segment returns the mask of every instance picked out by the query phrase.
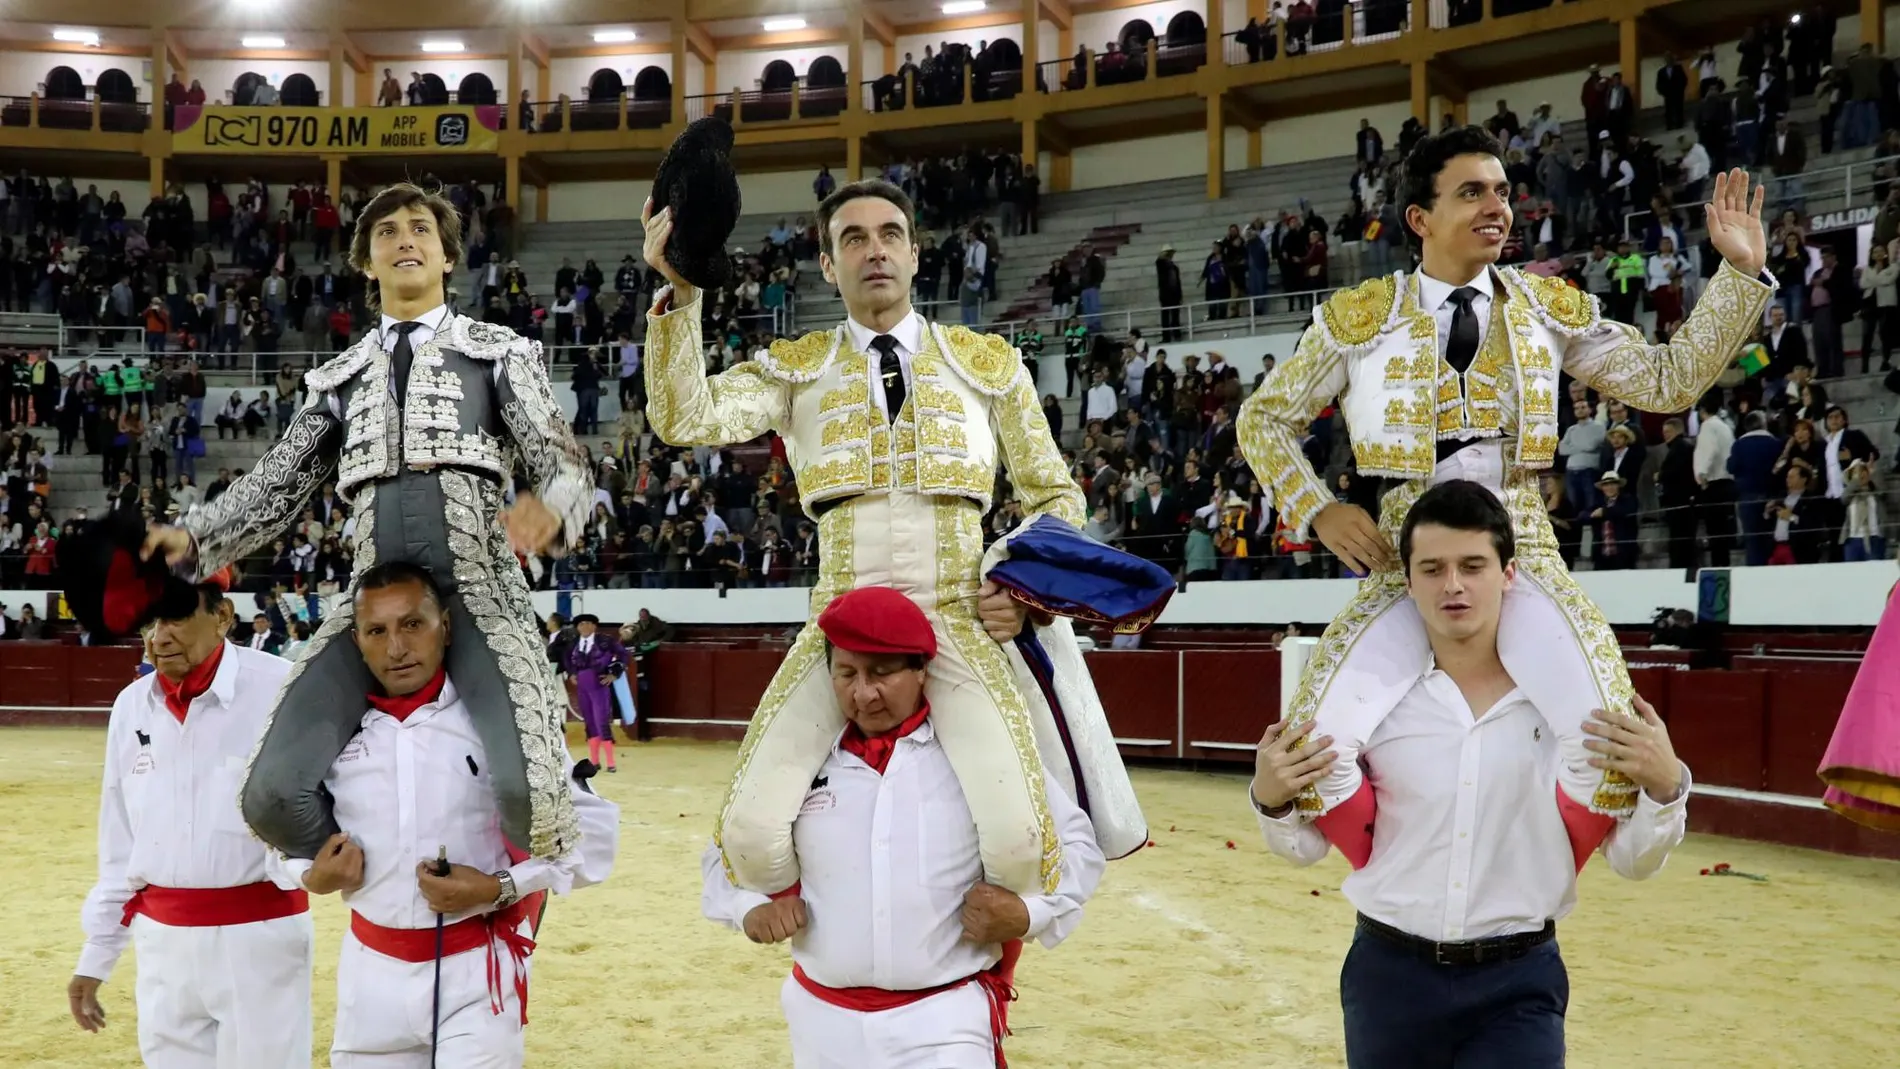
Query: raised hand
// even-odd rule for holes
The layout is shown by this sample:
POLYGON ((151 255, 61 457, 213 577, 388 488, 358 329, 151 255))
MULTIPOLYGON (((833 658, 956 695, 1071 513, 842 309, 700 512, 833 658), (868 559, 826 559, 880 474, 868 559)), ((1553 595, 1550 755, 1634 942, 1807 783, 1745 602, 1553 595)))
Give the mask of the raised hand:
POLYGON ((1713 195, 1705 208, 1707 227, 1711 242, 1724 259, 1744 275, 1757 278, 1765 264, 1767 240, 1761 217, 1765 199, 1766 184, 1756 186, 1751 203, 1749 174, 1739 168, 1716 174, 1713 195))
POLYGON ((689 303, 696 295, 696 289, 682 278, 665 258, 665 251, 674 223, 670 208, 664 208, 658 214, 654 214, 652 201, 649 197, 643 206, 642 223, 644 234, 643 254, 646 261, 668 281, 674 289, 673 306, 678 307, 689 303))

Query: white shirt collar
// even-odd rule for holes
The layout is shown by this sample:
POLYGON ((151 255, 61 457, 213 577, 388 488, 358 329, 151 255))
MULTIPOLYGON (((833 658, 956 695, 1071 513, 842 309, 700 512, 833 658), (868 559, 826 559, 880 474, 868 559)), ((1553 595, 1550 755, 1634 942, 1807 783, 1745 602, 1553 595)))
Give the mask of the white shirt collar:
MULTIPOLYGON (((925 324, 922 316, 913 310, 910 314, 893 326, 888 333, 898 341, 901 356, 911 356, 921 352, 925 324)), ((857 352, 876 355, 871 348, 871 342, 879 333, 848 317, 846 323, 850 342, 857 352)))
MULTIPOLYGON (((1449 300, 1452 292, 1460 286, 1435 279, 1421 271, 1417 274, 1420 286, 1420 309, 1429 314, 1434 313, 1449 300)), ((1488 266, 1480 270, 1478 275, 1463 285, 1467 285, 1478 291, 1479 296, 1488 300, 1494 296, 1492 272, 1488 266)))
MULTIPOLYGON (((421 340, 412 335, 412 344, 417 344, 440 331, 449 317, 448 307, 445 302, 416 317, 413 321, 423 324, 417 334, 426 335, 421 340)), ((395 341, 394 328, 403 321, 385 313, 380 317, 379 338, 385 350, 393 349, 395 341)))

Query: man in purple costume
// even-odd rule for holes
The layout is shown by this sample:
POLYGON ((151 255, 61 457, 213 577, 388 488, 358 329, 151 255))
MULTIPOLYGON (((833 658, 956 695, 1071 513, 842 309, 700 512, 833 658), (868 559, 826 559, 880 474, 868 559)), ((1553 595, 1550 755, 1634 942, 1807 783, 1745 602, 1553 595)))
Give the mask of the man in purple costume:
POLYGON ((612 727, 614 708, 612 689, 613 681, 624 669, 624 648, 610 633, 599 632, 598 617, 584 613, 572 619, 579 636, 566 654, 565 667, 574 680, 587 735, 590 756, 596 766, 603 767, 609 772, 617 772, 612 727))

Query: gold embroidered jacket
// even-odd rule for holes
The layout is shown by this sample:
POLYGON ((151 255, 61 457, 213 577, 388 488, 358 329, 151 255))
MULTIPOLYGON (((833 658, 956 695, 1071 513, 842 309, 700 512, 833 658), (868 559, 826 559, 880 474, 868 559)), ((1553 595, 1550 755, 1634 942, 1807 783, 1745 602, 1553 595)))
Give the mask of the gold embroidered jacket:
POLYGON ((1066 468, 1019 353, 1000 337, 930 322, 923 333, 923 350, 912 359, 912 389, 893 423, 870 397, 871 360, 852 348, 845 325, 772 344, 771 349, 718 375, 707 377, 701 339, 699 298, 650 318, 644 365, 649 395, 647 414, 653 433, 670 444, 720 446, 751 440, 770 430, 781 435, 806 512, 827 500, 894 490, 967 498, 988 510, 999 462, 1006 468, 1026 514, 1051 513, 1079 528, 1084 521, 1084 498, 1066 468))
POLYGON ((1420 307, 1418 276, 1402 271, 1335 294, 1319 307, 1291 357, 1280 363, 1244 405, 1236 426, 1240 448, 1288 525, 1303 536, 1311 519, 1334 498, 1299 448, 1305 429, 1336 396, 1341 399, 1358 470, 1363 475, 1409 479, 1429 477, 1435 466, 1438 439, 1514 438, 1508 457, 1525 470, 1549 468, 1558 442, 1558 374, 1562 370, 1600 392, 1648 412, 1687 410, 1712 386, 1757 325, 1774 288, 1723 264, 1670 345, 1648 344, 1639 329, 1603 318, 1595 298, 1560 281, 1496 267, 1492 318, 1482 349, 1462 377, 1443 359, 1434 317, 1420 307))

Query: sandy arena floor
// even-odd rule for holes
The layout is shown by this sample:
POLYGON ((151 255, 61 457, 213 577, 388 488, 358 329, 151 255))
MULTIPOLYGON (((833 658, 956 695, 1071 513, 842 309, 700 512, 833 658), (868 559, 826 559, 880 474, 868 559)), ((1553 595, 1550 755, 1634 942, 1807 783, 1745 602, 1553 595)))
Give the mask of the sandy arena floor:
MULTIPOLYGON (((1082 928, 1057 953, 1026 953, 1009 1052, 1016 1068, 1326 1067, 1343 1065, 1336 980, 1354 914, 1337 889, 1347 867, 1336 855, 1311 870, 1296 870, 1265 853, 1234 776, 1139 770, 1136 777, 1157 846, 1112 866, 1082 928)), ((1900 1033, 1900 866, 1713 838, 1692 837, 1653 882, 1629 884, 1593 861, 1562 937, 1572 980, 1571 1065, 1581 1069, 1749 1064, 1777 1069, 1865 1069, 1894 1064, 1900 1033), (1699 878, 1698 869, 1723 861, 1772 880, 1699 878)), ((788 1065, 776 995, 787 968, 784 949, 758 947, 699 918, 697 860, 735 750, 731 745, 666 742, 621 748, 621 773, 597 781, 622 807, 622 851, 613 881, 552 906, 535 961, 528 1064, 564 1068, 742 1069, 788 1065)), ((77 910, 93 878, 99 731, 12 728, 0 733, 0 850, 8 901, 0 950, 0 1067, 112 1069, 137 1066, 130 954, 104 992, 109 1030, 89 1037, 70 1022, 62 992, 80 944, 77 910)), ((345 916, 335 898, 317 904, 316 1042, 326 1052, 334 1003, 334 959, 345 916)))

